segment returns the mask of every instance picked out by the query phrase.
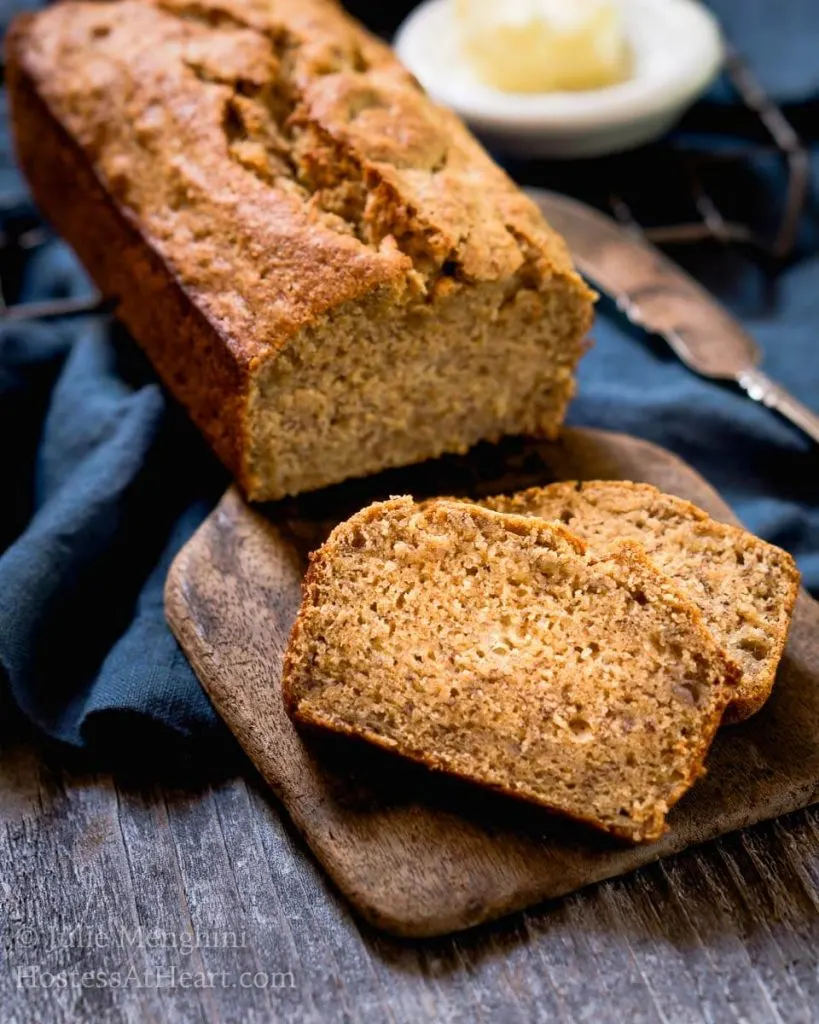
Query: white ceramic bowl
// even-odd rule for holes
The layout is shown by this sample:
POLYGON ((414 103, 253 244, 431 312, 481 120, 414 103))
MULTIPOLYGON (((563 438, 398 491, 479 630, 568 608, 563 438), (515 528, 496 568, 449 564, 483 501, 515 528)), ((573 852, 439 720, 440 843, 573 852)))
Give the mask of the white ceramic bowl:
POLYGON ((712 14, 695 0, 619 0, 634 60, 632 78, 620 84, 590 91, 541 93, 506 93, 481 82, 461 52, 452 0, 426 0, 404 21, 393 43, 400 58, 435 99, 453 109, 492 145, 520 155, 563 157, 590 157, 632 148, 664 134, 708 87, 720 69, 724 53, 720 31, 712 14))

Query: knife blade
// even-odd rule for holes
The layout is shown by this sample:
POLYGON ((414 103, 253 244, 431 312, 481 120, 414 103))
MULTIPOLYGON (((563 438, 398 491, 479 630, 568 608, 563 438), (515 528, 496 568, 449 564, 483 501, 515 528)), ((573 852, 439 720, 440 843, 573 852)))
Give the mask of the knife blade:
POLYGON ((681 360, 696 373, 709 378, 736 382, 751 398, 779 412, 819 444, 819 416, 764 373, 760 367, 762 355, 757 343, 727 311, 693 278, 636 232, 632 233, 607 216, 580 201, 549 191, 531 188, 530 193, 549 223, 565 238, 579 271, 600 291, 610 297, 631 322, 663 337, 681 360))

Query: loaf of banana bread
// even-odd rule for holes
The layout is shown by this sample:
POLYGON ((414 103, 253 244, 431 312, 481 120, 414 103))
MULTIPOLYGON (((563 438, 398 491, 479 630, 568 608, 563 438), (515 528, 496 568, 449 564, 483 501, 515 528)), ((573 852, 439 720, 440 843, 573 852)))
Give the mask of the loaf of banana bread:
POLYGON ((118 0, 62 3, 17 20, 7 39, 7 73, 18 154, 39 206, 78 254, 161 375, 252 499, 272 499, 452 451, 507 434, 555 435, 573 389, 572 375, 591 319, 592 295, 574 271, 561 239, 451 113, 434 105, 384 44, 369 35, 330 0, 118 0))

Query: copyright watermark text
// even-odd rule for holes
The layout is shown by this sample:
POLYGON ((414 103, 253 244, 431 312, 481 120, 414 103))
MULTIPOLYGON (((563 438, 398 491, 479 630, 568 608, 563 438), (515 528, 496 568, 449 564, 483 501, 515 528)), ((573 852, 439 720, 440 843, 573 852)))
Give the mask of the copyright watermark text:
POLYGON ((36 964, 17 966, 14 971, 18 989, 116 989, 120 988, 161 989, 224 989, 233 988, 256 989, 291 989, 297 987, 293 971, 280 972, 259 970, 236 973, 229 971, 196 971, 183 969, 178 966, 138 968, 132 967, 127 970, 81 970, 76 968, 48 971, 36 964))
POLYGON ((60 927, 54 926, 44 929, 21 927, 14 932, 12 937, 14 946, 19 949, 38 949, 49 953, 70 949, 78 950, 105 949, 175 949, 183 956, 189 956, 194 950, 207 949, 244 949, 249 945, 245 931, 219 930, 215 929, 174 932, 159 928, 130 927, 120 926, 103 929, 77 925, 72 927, 60 927))

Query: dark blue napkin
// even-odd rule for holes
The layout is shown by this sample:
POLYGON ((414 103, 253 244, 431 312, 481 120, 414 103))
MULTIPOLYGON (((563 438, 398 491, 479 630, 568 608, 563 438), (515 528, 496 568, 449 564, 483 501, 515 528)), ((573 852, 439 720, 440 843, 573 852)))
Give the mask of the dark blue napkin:
MULTIPOLYGON (((153 720, 190 739, 217 727, 215 714, 163 620, 162 589, 171 558, 209 511, 227 479, 176 407, 168 401, 147 363, 121 328, 100 320, 6 327, 0 336, 0 428, 6 441, 3 479, 13 482, 0 519, 4 552, 0 558, 0 659, 16 703, 39 727, 60 740, 81 746, 95 736, 108 745, 117 733, 153 720)), ((27 268, 23 296, 82 295, 90 290, 81 270, 62 242, 43 247, 27 268)))
MULTIPOLYGON (((110 321, 98 319, 0 325, 0 423, 3 499, 0 505, 0 672, 19 708, 47 734, 76 746, 112 748, 156 736, 213 743, 221 726, 163 620, 162 587, 170 560, 215 503, 228 480, 123 331, 110 321)), ((690 462, 718 488, 752 530, 795 553, 809 588, 819 592, 819 454, 799 433, 731 388, 697 379, 682 367, 661 342, 633 330, 603 303, 594 332, 596 347, 584 360, 570 422, 629 432, 664 445, 690 462)), ((749 325, 765 349, 765 368, 814 409, 819 406, 819 233, 814 194, 805 210, 796 257, 782 270, 738 250, 705 246, 675 253, 749 325)), ((819 68, 813 49, 819 33, 819 8, 813 0, 714 0, 715 6, 762 80, 804 126, 819 100, 819 68)), ((646 222, 671 222, 691 214, 678 158, 661 145, 622 158, 579 165, 511 167, 524 181, 552 185, 598 202, 616 189, 646 222)), ((53 238, 37 245, 38 223, 2 132, 0 136, 0 231, 21 243, 0 255, 10 302, 87 295, 91 286, 66 247, 53 238)), ((748 119, 722 88, 686 122, 685 131, 711 147, 753 146, 746 159, 715 185, 720 203, 767 228, 783 202, 783 166, 756 135, 746 139, 748 119)), ((0 3, 0 25, 11 8, 35 5, 0 3)), ((814 182, 819 178, 819 152, 813 152, 814 182)))

